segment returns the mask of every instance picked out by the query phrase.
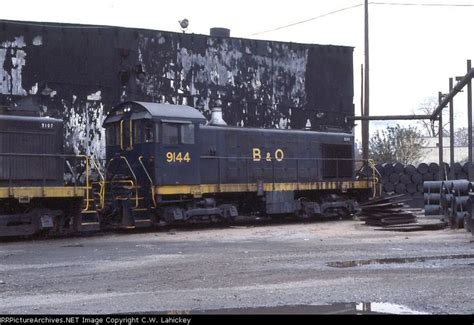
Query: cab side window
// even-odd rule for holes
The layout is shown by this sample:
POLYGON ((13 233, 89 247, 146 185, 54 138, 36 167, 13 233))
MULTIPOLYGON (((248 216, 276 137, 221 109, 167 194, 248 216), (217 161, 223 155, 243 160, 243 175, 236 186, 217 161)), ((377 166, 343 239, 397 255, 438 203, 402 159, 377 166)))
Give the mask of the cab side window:
POLYGON ((152 142, 154 141, 153 124, 151 121, 146 121, 144 122, 143 133, 144 140, 143 142, 147 143, 152 142))
POLYGON ((162 139, 164 144, 170 144, 174 145, 179 143, 179 126, 178 124, 168 123, 163 123, 162 126, 162 139))
POLYGON ((155 124, 155 142, 158 143, 159 143, 160 136, 159 129, 160 131, 159 123, 155 123, 154 126, 155 124))
POLYGON ((183 124, 180 126, 181 130, 181 143, 186 144, 194 144, 194 125, 192 124, 183 124))
POLYGON ((141 121, 135 121, 134 124, 134 143, 142 143, 143 133, 143 122, 141 121))
POLYGON ((117 124, 110 124, 106 130, 106 144, 110 146, 113 145, 118 145, 120 141, 119 136, 119 129, 117 124))

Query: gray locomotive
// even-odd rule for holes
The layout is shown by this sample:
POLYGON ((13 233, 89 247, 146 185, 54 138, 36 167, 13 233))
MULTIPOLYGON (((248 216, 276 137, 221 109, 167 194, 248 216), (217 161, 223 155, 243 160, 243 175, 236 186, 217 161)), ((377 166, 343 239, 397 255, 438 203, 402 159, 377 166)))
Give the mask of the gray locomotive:
POLYGON ((88 198, 86 186, 78 186, 78 184, 64 185, 64 175, 67 165, 72 166, 75 160, 89 161, 86 157, 67 156, 63 154, 63 121, 54 118, 34 116, 24 111, 1 108, 0 121, 0 237, 7 236, 31 235, 40 232, 46 232, 56 234, 75 233, 81 229, 82 221, 82 211, 86 214, 91 210, 86 207, 88 198))

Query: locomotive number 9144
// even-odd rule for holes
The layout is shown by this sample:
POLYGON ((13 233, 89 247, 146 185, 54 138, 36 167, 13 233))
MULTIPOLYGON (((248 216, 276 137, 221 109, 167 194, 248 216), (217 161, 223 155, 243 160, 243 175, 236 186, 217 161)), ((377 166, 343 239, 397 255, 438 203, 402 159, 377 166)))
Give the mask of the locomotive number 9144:
POLYGON ((191 160, 189 152, 183 152, 185 153, 179 152, 167 152, 166 155, 166 160, 168 163, 172 163, 176 162, 180 163, 184 162, 185 163, 189 163, 191 160))

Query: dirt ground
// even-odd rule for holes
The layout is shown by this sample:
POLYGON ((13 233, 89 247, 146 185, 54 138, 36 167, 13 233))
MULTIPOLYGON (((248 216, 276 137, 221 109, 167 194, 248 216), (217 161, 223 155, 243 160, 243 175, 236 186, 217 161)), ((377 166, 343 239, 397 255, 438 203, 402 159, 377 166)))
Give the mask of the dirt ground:
POLYGON ((365 225, 361 221, 347 220, 342 221, 307 222, 176 230, 127 234, 113 233, 85 237, 9 242, 0 242, 0 314, 20 313, 133 313, 148 312, 179 313, 259 313, 327 313, 332 305, 337 313, 346 305, 350 309, 371 303, 373 309, 391 306, 390 313, 474 314, 474 242, 471 234, 464 231, 447 229, 438 231, 398 232, 381 231, 365 225))

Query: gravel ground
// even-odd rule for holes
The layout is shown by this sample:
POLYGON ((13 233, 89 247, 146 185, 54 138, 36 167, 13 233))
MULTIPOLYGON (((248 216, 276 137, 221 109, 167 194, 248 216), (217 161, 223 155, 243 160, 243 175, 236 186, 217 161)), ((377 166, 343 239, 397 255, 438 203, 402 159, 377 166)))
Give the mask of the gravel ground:
POLYGON ((154 312, 182 313, 226 310, 252 312, 256 306, 270 313, 288 310, 289 306, 327 305, 337 303, 385 303, 418 313, 451 314, 474 314, 474 245, 471 234, 461 230, 420 231, 407 233, 378 231, 357 220, 279 224, 191 230, 180 229, 168 231, 126 234, 107 234, 99 236, 16 242, 0 242, 0 314, 17 313, 87 313, 96 314, 154 312))

